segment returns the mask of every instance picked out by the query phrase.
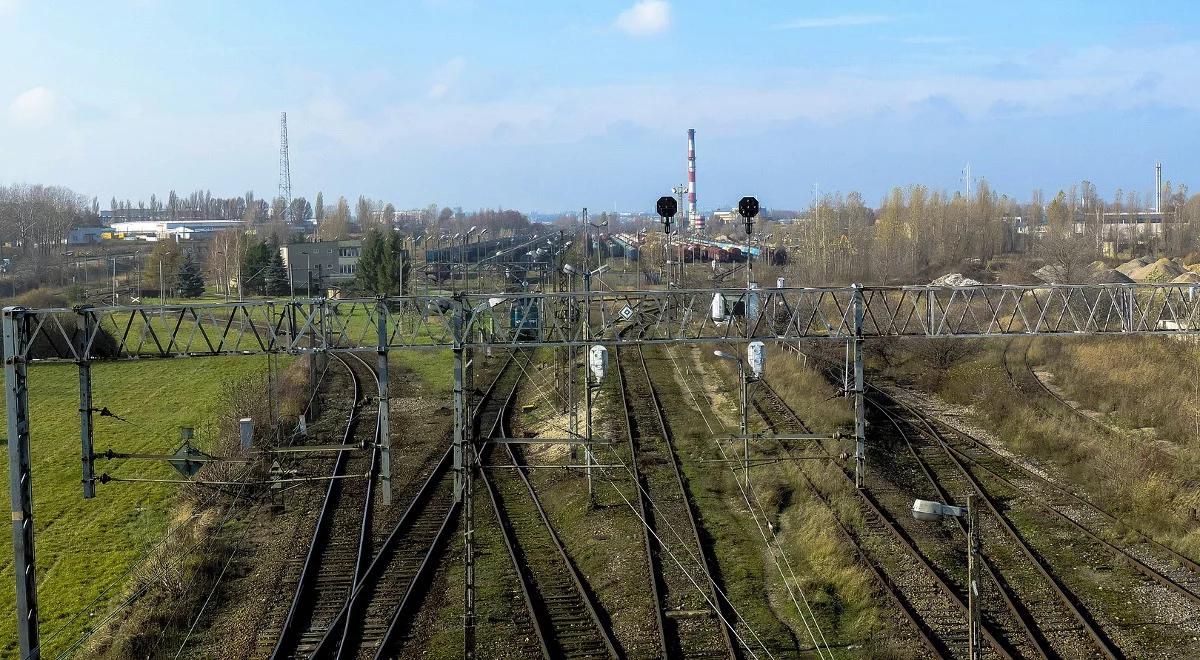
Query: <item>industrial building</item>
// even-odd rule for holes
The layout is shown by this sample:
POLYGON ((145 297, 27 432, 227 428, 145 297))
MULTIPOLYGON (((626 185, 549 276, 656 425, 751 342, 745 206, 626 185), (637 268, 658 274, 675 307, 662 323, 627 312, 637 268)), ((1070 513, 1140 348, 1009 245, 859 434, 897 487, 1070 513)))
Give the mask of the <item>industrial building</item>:
POLYGON ((289 281, 293 289, 306 289, 310 275, 315 279, 320 277, 323 285, 338 288, 354 281, 362 247, 362 240, 350 240, 295 243, 280 246, 279 250, 288 273, 289 281))
POLYGON ((241 228, 245 224, 239 220, 193 220, 160 220, 115 222, 111 223, 113 237, 134 240, 156 241, 170 237, 184 240, 199 238, 230 229, 241 228))

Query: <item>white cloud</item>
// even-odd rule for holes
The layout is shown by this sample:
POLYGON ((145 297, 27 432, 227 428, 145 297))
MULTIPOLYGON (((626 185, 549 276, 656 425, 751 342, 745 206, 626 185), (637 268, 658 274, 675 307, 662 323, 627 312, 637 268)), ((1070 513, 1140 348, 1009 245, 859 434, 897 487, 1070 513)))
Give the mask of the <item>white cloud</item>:
POLYGON ((836 16, 801 18, 792 20, 778 25, 776 29, 812 29, 838 27, 851 27, 887 23, 895 20, 891 16, 880 14, 845 14, 836 16))
POLYGON ((461 57, 455 57, 434 70, 432 77, 432 83, 428 93, 429 99, 440 99, 446 97, 458 81, 465 69, 466 63, 465 59, 461 57))
POLYGON ((29 126, 44 125, 53 121, 62 111, 64 107, 64 102, 55 92, 43 86, 39 86, 25 91, 17 95, 8 107, 10 120, 16 124, 29 126))
POLYGON ((618 29, 634 36, 648 36, 660 33, 668 29, 670 25, 671 15, 670 3, 665 0, 639 0, 636 4, 620 13, 614 22, 614 26, 618 29))

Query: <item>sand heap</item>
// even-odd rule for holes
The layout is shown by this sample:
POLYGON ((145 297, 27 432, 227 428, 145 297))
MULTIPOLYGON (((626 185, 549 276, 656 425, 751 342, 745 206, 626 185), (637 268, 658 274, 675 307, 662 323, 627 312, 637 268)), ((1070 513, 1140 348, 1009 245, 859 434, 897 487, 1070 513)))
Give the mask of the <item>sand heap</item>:
POLYGON ((1137 281, 1148 282, 1168 282, 1184 273, 1185 269, 1177 263, 1167 258, 1162 258, 1143 267, 1125 273, 1137 281))
POLYGON ((1147 266, 1151 263, 1149 259, 1144 257, 1134 259, 1120 265, 1115 269, 1126 275, 1133 276, 1132 273, 1147 266))
POLYGON ((962 286, 972 286, 982 284, 978 281, 966 277, 960 273, 948 273, 933 280, 931 284, 935 286, 949 286, 953 287, 962 286))
POLYGON ((1135 281, 1117 269, 1102 269, 1093 272, 1088 278, 1088 282, 1094 284, 1125 284, 1132 283, 1135 281))
POLYGON ((1176 283, 1193 284, 1200 283, 1200 274, 1193 272, 1186 272, 1171 280, 1171 283, 1176 283))

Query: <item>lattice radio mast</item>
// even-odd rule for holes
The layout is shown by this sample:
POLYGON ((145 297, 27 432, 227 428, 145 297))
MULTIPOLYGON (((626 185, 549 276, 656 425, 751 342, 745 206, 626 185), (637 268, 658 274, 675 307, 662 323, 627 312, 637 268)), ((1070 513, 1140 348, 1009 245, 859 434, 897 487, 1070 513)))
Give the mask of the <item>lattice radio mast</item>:
POLYGON ((282 112, 280 126, 279 178, 278 191, 279 197, 283 199, 284 205, 283 215, 285 223, 291 224, 291 203, 292 199, 288 145, 286 112, 282 112))

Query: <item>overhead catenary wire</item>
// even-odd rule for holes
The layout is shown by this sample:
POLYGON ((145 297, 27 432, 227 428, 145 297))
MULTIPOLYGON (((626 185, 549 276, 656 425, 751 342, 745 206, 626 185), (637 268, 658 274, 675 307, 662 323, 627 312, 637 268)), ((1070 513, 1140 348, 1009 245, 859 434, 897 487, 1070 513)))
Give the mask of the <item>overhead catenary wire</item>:
MULTIPOLYGON (((640 521, 668 553, 726 625, 747 649, 749 648, 721 612, 718 606, 695 580, 670 549, 669 545, 658 535, 640 515, 622 492, 621 497, 631 508, 640 521)), ((728 596, 705 569, 705 576, 709 584, 719 597, 725 600, 734 611, 736 618, 746 625, 751 634, 768 655, 772 657, 765 644, 754 629, 740 613, 728 596)), ((696 556, 690 545, 670 522, 670 517, 666 515, 656 515, 656 520, 661 518, 668 529, 687 553, 690 561, 704 568, 704 558, 696 556)), ((615 451, 606 447, 601 447, 611 453, 615 463, 626 470, 638 490, 642 493, 656 514, 664 514, 650 494, 638 483, 632 470, 615 451)), ((615 482, 601 471, 599 473, 615 487, 615 482)))
MULTIPOLYGON (((758 656, 737 630, 736 626, 727 619, 718 606, 695 579, 670 548, 670 545, 661 538, 640 515, 637 510, 611 478, 603 477, 631 510, 637 519, 658 542, 701 595, 725 625, 754 659, 758 656)), ((740 619, 752 633, 769 657, 774 657, 770 652, 754 630, 734 607, 735 616, 740 619)))
MULTIPOLYGON (((38 646, 33 649, 34 654, 39 652, 44 645, 66 631, 72 623, 106 597, 111 590, 155 557, 159 551, 169 543, 173 534, 184 528, 188 522, 203 515, 203 511, 221 495, 229 493, 220 489, 213 489, 208 497, 198 506, 201 512, 192 514, 187 519, 167 528, 162 539, 144 550, 129 566, 123 573, 112 580, 86 605, 77 611, 52 633, 42 637, 38 646)), ((122 603, 115 607, 69 648, 55 657, 60 658, 67 657, 100 630, 102 626, 130 606, 149 588, 150 580, 144 585, 126 598, 122 603)), ((239 503, 243 488, 236 493, 217 527, 219 531, 230 519, 239 503)), ((181 564, 200 544, 211 541, 211 537, 195 541, 176 556, 181 564)), ((155 574, 156 578, 162 576, 170 564, 170 560, 164 565, 159 567, 155 574)), ((318 383, 323 382, 329 369, 322 369, 318 383)), ((304 413, 308 411, 312 403, 311 397, 305 405, 304 413)), ((135 426, 139 426, 113 415, 108 415, 135 426)), ((230 483, 244 486, 246 482, 232 482, 230 483)), ((251 471, 248 469, 243 473, 248 475, 251 471)))
MULTIPOLYGON (((765 519, 765 510, 751 486, 749 495, 742 480, 735 478, 735 482, 768 549, 768 553, 776 567, 792 601, 820 657, 824 658, 827 654, 832 657, 828 642, 803 589, 800 585, 786 552, 779 543, 772 528, 769 539, 755 509, 756 503, 765 519), (775 554, 776 550, 782 557, 797 591, 799 591, 808 615, 802 609, 775 554), (820 650, 823 642, 825 651, 820 650), (813 632, 813 628, 818 632, 816 636, 813 632), (755 502, 751 503, 751 494, 755 502), (808 624, 811 618, 812 627, 808 624), (819 634, 820 641, 816 640, 819 634)), ((715 437, 716 433, 704 412, 706 407, 701 404, 688 378, 681 378, 697 410, 701 411, 701 416, 707 428, 715 437)), ((668 355, 677 371, 680 365, 672 347, 668 348, 668 355)), ((723 458, 728 461, 729 457, 720 440, 715 443, 723 458)), ((730 471, 737 475, 731 463, 730 471)))

